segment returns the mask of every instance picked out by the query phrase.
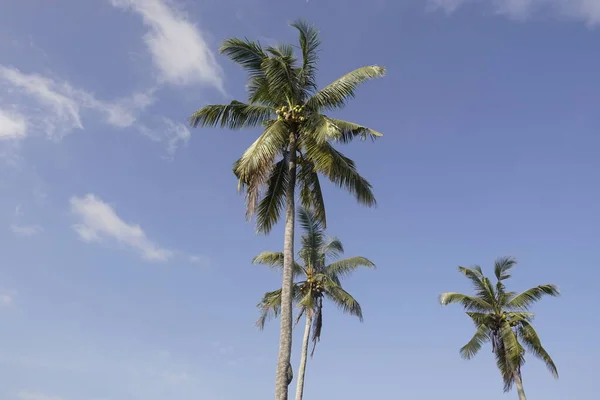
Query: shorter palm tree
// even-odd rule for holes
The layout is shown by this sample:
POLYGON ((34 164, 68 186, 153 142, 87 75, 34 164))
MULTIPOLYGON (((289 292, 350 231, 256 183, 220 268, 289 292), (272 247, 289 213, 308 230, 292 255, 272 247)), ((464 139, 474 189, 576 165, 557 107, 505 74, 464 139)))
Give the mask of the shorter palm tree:
MULTIPOLYGON (((304 381, 311 330, 313 346, 310 356, 314 354, 316 344, 320 340, 323 324, 323 299, 325 298, 333 302, 346 313, 356 316, 362 321, 363 317, 360 304, 347 292, 342 288, 340 279, 348 275, 360 267, 374 268, 375 266, 371 261, 363 257, 350 257, 327 264, 327 259, 337 259, 344 251, 343 246, 339 239, 326 237, 321 219, 316 216, 314 212, 301 208, 298 217, 300 223, 305 233, 301 237, 301 248, 298 254, 301 263, 295 262, 293 270, 295 282, 292 287, 293 302, 300 308, 296 323, 305 315, 305 330, 302 344, 301 357, 297 382, 296 400, 301 400, 303 396, 304 381)), ((281 289, 266 293, 258 306, 262 313, 256 324, 262 329, 269 318, 276 317, 279 313, 281 305, 281 289)), ((263 252, 254 258, 253 263, 266 265, 280 269, 283 268, 283 253, 277 252, 263 252)))
POLYGON ((481 267, 475 266, 471 268, 459 267, 459 271, 471 281, 476 291, 474 296, 453 292, 443 293, 440 297, 441 305, 447 305, 453 303, 460 303, 477 328, 472 339, 459 350, 462 358, 469 359, 478 353, 484 343, 490 341, 498 366, 503 378, 505 392, 516 386, 520 400, 526 400, 520 369, 525 362, 525 347, 531 353, 542 360, 555 378, 558 378, 558 371, 552 359, 541 343, 539 336, 531 323, 535 314, 528 311, 532 305, 546 295, 558 296, 559 292, 556 286, 551 284, 536 286, 519 294, 505 291, 504 281, 510 277, 510 271, 516 264, 516 259, 504 256, 495 262, 495 274, 497 281, 494 286, 483 274, 481 267))

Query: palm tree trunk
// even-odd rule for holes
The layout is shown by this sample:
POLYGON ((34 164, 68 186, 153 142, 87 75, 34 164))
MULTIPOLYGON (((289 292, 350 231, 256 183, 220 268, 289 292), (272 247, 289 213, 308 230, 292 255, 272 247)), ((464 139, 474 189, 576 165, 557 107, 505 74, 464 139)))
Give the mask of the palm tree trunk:
POLYGON ((515 383, 517 390, 519 398, 519 400, 527 400, 526 397, 523 387, 522 378, 520 372, 516 372, 514 375, 515 383))
POLYGON ((296 400, 302 400, 303 396, 304 382, 305 373, 308 355, 308 351, 310 334, 310 330, 312 323, 312 316, 307 312, 305 330, 302 344, 300 364, 299 366, 298 373, 296 395, 296 400))
POLYGON ((284 232, 284 247, 283 252, 284 256, 283 279, 281 297, 280 332, 280 342, 278 358, 275 393, 275 400, 287 400, 288 396, 288 388, 289 382, 287 378, 288 365, 290 365, 292 338, 292 294, 294 251, 295 198, 296 174, 296 134, 291 132, 289 142, 289 168, 288 185, 286 191, 286 216, 284 232))

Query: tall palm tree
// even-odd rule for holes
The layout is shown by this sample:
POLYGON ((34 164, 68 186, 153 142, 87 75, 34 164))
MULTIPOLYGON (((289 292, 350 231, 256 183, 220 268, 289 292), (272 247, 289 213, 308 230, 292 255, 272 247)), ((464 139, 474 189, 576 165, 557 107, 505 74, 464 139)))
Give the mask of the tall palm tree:
MULTIPOLYGON (((300 311, 295 323, 298 323, 303 315, 305 316, 305 328, 302 345, 296 392, 296 400, 302 400, 303 395, 305 371, 308 357, 309 339, 312 331, 313 355, 317 343, 320 339, 323 323, 323 298, 330 300, 346 313, 356 316, 362 321, 363 317, 360 304, 347 292, 342 288, 340 279, 348 275, 360 267, 376 267, 371 261, 363 257, 350 257, 327 264, 327 259, 337 259, 344 251, 342 243, 336 238, 326 238, 323 225, 313 212, 300 208, 298 218, 304 232, 301 241, 302 246, 298 254, 301 263, 294 262, 293 276, 298 279, 292 286, 292 296, 300 311)), ((262 329, 269 318, 278 315, 281 309, 282 289, 266 293, 258 306, 262 313, 256 324, 262 329)), ((269 252, 263 252, 254 258, 253 263, 266 265, 277 268, 283 268, 283 253, 269 252)))
POLYGON ((475 290, 474 296, 453 292, 443 293, 440 297, 441 305, 447 305, 453 303, 460 303, 477 328, 472 339, 459 350, 462 358, 469 359, 478 353, 484 343, 490 341, 504 384, 504 391, 508 392, 515 384, 520 400, 526 400, 522 381, 521 368, 525 361, 525 349, 543 361, 554 377, 558 379, 558 371, 551 357, 544 348, 536 331, 531 323, 535 314, 528 311, 533 304, 545 296, 558 296, 559 292, 556 286, 551 284, 537 286, 520 293, 506 291, 504 281, 511 277, 510 271, 517 264, 513 257, 504 257, 496 260, 494 270, 497 284, 492 284, 489 278, 484 276, 481 267, 475 266, 471 268, 459 267, 459 271, 471 281, 475 290))
POLYGON ((280 217, 281 211, 285 206, 284 258, 280 338, 275 395, 276 400, 287 400, 286 373, 290 358, 292 334, 292 271, 294 254, 295 190, 299 187, 299 196, 302 206, 314 208, 316 217, 326 224, 325 208, 318 174, 352 193, 361 204, 373 207, 376 203, 370 183, 357 172, 354 162, 334 148, 333 143, 347 143, 356 138, 375 138, 383 135, 362 125, 327 116, 323 113, 340 109, 354 96, 358 86, 365 81, 384 76, 385 69, 378 66, 365 66, 348 73, 319 90, 316 83, 318 52, 321 41, 315 28, 301 20, 291 24, 299 33, 300 60, 294 54, 294 47, 288 44, 263 47, 258 42, 233 38, 225 41, 219 51, 242 67, 248 74, 248 103, 233 101, 229 104, 204 106, 189 118, 192 126, 229 128, 233 130, 263 126, 263 132, 234 164, 233 170, 238 179, 238 188, 246 193, 247 219, 256 214, 258 232, 268 233, 280 217))

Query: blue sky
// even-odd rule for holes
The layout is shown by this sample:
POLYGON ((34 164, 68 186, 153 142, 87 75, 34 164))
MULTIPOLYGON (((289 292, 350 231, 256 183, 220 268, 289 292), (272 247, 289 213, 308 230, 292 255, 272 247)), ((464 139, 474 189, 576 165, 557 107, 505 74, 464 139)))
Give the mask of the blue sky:
POLYGON ((532 399, 593 398, 599 349, 597 345, 600 219, 599 178, 600 116, 597 111, 600 3, 592 0, 421 0, 403 1, 131 0, 59 1, 21 0, 0 4, 0 269, 0 398, 11 400, 126 400, 270 398, 273 388, 278 322, 259 333, 254 326, 258 298, 279 284, 278 274, 250 265, 251 257, 263 250, 279 250, 283 242, 279 225, 269 237, 255 236, 253 224, 244 221, 244 200, 237 192, 230 165, 258 133, 187 129, 186 118, 201 105, 245 98, 243 72, 215 52, 223 38, 235 36, 260 39, 264 43, 296 40, 288 22, 302 16, 319 27, 324 42, 318 81, 323 85, 349 70, 370 63, 388 68, 388 77, 361 87, 358 98, 338 115, 383 131, 386 137, 375 143, 359 143, 344 148, 374 185, 379 207, 365 210, 336 188, 326 187, 330 233, 342 238, 348 254, 368 256, 379 269, 359 273, 345 284, 364 307, 364 325, 328 306, 321 345, 308 368, 306 398, 408 398, 426 400, 449 396, 466 400, 516 398, 514 393, 505 395, 489 349, 470 362, 461 360, 457 351, 470 337, 473 328, 458 306, 444 309, 436 302, 440 291, 469 291, 469 284, 455 271, 458 265, 481 264, 489 273, 495 257, 514 254, 520 262, 511 283, 516 291, 541 283, 557 283, 564 295, 538 304, 536 325, 562 376, 555 382, 539 360, 531 359, 524 369, 525 388, 532 399))

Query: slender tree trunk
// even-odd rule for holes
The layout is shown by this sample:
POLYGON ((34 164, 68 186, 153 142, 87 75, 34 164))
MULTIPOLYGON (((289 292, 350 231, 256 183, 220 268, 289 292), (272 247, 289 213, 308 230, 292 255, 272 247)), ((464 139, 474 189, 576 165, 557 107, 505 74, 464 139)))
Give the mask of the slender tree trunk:
POLYGON ((305 330, 302 344, 301 355, 300 363, 298 371, 297 383, 296 396, 296 400, 302 400, 303 396, 304 382, 305 373, 308 355, 308 351, 310 334, 310 330, 312 323, 312 316, 307 312, 305 330))
POLYGON ((520 372, 516 372, 514 375, 515 383, 515 385, 517 389, 519 400, 527 400, 526 397, 523 387, 522 378, 520 372))
POLYGON ((278 358, 275 392, 275 400, 288 400, 288 388, 289 382, 287 378, 288 367, 290 364, 292 340, 292 293, 294 253, 295 197, 296 175, 296 134, 291 132, 289 142, 289 180, 286 192, 286 215, 284 235, 284 247, 283 252, 284 256, 283 279, 281 297, 280 332, 280 342, 278 358))

